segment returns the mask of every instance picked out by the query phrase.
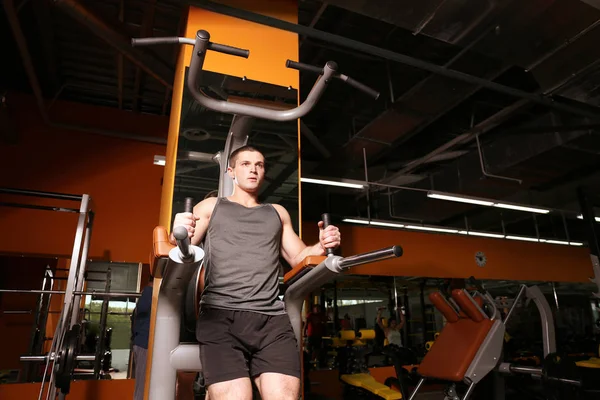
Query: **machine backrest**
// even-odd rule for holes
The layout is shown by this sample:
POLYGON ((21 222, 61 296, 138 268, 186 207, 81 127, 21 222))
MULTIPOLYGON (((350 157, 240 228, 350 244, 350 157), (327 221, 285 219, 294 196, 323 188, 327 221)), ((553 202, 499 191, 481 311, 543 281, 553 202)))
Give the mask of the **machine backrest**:
POLYGON ((485 315, 476 301, 463 289, 454 289, 450 298, 462 308, 456 310, 448 300, 439 292, 432 293, 429 297, 434 306, 443 314, 447 321, 439 336, 430 350, 425 356, 419 367, 418 373, 424 377, 459 382, 463 380, 467 371, 479 349, 490 331, 493 321, 485 315))

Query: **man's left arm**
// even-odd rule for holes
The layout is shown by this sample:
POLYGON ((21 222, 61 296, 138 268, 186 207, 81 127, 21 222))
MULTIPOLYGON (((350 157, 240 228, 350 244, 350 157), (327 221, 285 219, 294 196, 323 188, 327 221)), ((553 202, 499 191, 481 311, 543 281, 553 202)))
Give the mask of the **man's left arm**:
POLYGON ((323 221, 318 222, 319 232, 319 242, 313 245, 308 246, 298 237, 293 228, 290 215, 284 207, 278 205, 274 205, 282 220, 283 229, 281 247, 282 251, 282 255, 292 268, 301 262, 305 258, 309 256, 322 256, 326 254, 326 248, 335 248, 339 246, 341 242, 341 236, 338 228, 332 225, 328 226, 327 228, 323 228, 323 221))

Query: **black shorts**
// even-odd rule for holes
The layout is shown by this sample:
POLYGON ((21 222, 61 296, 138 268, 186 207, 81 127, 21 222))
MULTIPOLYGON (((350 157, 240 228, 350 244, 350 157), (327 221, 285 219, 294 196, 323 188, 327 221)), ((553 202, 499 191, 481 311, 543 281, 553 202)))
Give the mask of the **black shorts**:
POLYGON ((196 336, 200 346, 200 356, 206 385, 246 377, 255 377, 266 372, 275 372, 300 378, 301 372, 299 348, 289 318, 287 314, 273 316, 247 311, 238 311, 210 308, 203 308, 199 315, 196 328, 196 336))

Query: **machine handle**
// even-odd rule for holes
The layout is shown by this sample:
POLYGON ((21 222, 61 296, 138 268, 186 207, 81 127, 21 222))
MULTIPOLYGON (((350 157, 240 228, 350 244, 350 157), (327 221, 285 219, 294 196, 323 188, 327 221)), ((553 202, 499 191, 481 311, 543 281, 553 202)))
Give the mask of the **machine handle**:
MULTIPOLYGON (((138 46, 144 46, 166 44, 183 44, 194 45, 196 40, 183 37, 152 37, 150 38, 134 38, 130 40, 133 47, 138 46)), ((248 58, 250 53, 249 50, 221 44, 209 42, 207 48, 210 50, 230 55, 246 58, 248 58)))
MULTIPOLYGON (((175 237, 177 245, 181 253, 181 257, 184 261, 194 257, 191 248, 191 242, 187 230, 182 226, 178 226, 173 228, 173 236, 175 237)), ((189 197, 186 197, 184 203, 184 212, 189 213, 193 212, 193 198, 189 197)))
MULTIPOLYGON (((329 213, 323 213, 321 217, 323 222, 323 227, 324 229, 331 225, 331 218, 329 213)), ((326 251, 326 253, 328 257, 334 255, 334 249, 332 248, 327 248, 326 251)))
POLYGON ((148 38, 132 38, 131 43, 133 47, 140 46, 145 46, 167 44, 188 44, 192 45, 195 43, 193 39, 190 39, 182 37, 150 37, 148 38))
POLYGON ((323 73, 323 68, 321 68, 307 64, 293 61, 288 59, 286 62, 286 67, 291 69, 295 69, 299 71, 315 73, 315 74, 322 75, 323 73))
POLYGON ((361 91, 369 96, 374 98, 375 101, 379 98, 380 94, 379 92, 359 82, 354 79, 342 74, 340 74, 338 78, 344 81, 351 86, 361 91))
POLYGON ((365 253, 347 257, 343 258, 339 261, 339 266, 342 268, 350 268, 362 264, 381 261, 386 259, 399 257, 403 255, 403 251, 402 247, 398 245, 393 246, 365 253))
MULTIPOLYGON (((379 98, 380 94, 379 92, 352 78, 346 75, 337 73, 333 76, 345 82, 356 89, 361 91, 372 97, 376 100, 379 98)), ((319 75, 323 75, 324 69, 307 64, 293 61, 288 59, 286 62, 286 67, 300 71, 314 73, 319 75)), ((338 67, 335 62, 330 61, 326 63, 333 70, 337 71, 338 67)))
POLYGON ((208 48, 211 50, 222 53, 239 57, 248 58, 250 53, 249 50, 221 44, 210 42, 208 48))

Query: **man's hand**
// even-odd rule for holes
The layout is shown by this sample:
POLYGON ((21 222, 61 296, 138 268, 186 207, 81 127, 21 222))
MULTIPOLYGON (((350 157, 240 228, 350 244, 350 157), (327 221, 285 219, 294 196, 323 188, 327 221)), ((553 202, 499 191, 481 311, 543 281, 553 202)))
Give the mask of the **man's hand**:
POLYGON ((195 232, 196 222, 199 218, 192 213, 186 212, 176 214, 174 220, 173 224, 173 228, 179 226, 184 226, 188 232, 188 238, 192 238, 195 232))
POLYGON ((338 228, 334 225, 330 225, 323 229, 324 224, 323 221, 319 221, 318 226, 320 231, 319 234, 319 242, 322 248, 325 250, 328 248, 334 248, 338 247, 341 243, 341 234, 338 228))

